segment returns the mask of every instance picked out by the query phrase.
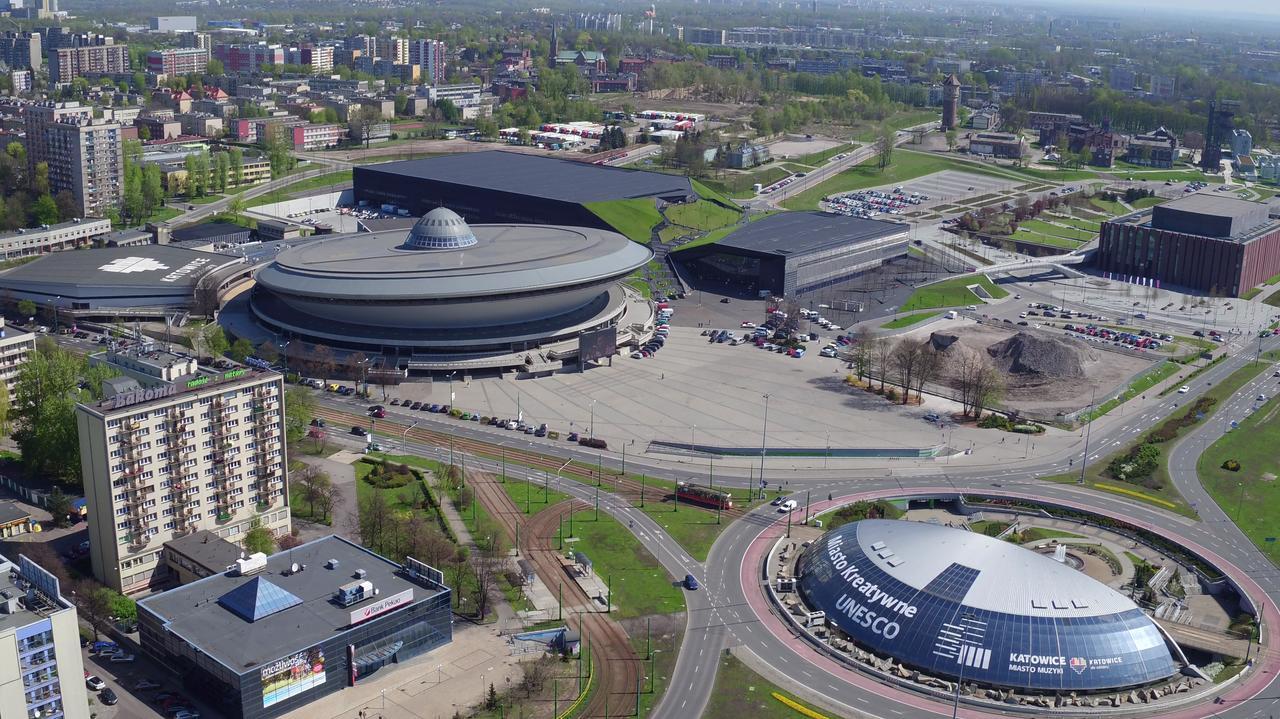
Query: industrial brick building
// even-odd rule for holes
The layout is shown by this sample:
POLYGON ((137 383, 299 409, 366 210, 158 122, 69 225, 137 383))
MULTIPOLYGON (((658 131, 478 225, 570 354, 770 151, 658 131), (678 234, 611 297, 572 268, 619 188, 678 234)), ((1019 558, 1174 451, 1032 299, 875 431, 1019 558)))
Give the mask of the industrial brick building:
POLYGON ((1269 217, 1267 204, 1202 194, 1194 194, 1153 208, 1149 213, 1138 213, 1102 223, 1097 260, 1099 270, 1124 279, 1156 286, 1173 286, 1226 296, 1238 296, 1280 272, 1280 222, 1269 217))

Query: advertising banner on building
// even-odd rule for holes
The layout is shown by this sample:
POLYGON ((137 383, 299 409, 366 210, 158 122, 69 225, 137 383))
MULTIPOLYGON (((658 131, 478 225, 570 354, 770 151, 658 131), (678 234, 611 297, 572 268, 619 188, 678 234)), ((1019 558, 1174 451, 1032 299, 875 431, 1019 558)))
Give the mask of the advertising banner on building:
POLYGON ((317 646, 283 658, 263 667, 261 671, 261 679, 263 698, 263 707, 266 708, 320 685, 325 682, 325 662, 322 648, 317 646))

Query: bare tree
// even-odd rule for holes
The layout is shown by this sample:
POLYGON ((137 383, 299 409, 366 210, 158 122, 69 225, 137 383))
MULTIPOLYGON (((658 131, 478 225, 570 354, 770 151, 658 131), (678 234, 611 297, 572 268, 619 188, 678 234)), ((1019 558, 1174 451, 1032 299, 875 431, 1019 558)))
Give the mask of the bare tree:
POLYGON ((800 325, 800 313, 801 305, 798 300, 792 298, 785 301, 783 312, 787 315, 779 328, 789 336, 795 333, 798 329, 800 325))
POLYGON ((921 344, 904 338, 894 345, 889 358, 889 365, 899 385, 903 389, 902 404, 907 404, 910 392, 914 385, 915 378, 920 366, 922 350, 921 344))
POLYGON ((870 354, 873 367, 873 372, 879 376, 879 391, 883 394, 885 387, 885 381, 890 365, 890 360, 895 346, 886 338, 880 337, 870 340, 871 346, 870 354))
POLYGON ((263 360, 273 364, 279 360, 280 354, 276 345, 270 340, 264 340, 256 349, 256 355, 263 360))
POLYGON ((471 568, 475 581, 475 601, 477 618, 483 622, 498 590, 498 580, 501 569, 502 559, 489 551, 482 551, 475 554, 471 560, 471 568))
POLYGON ((981 369, 983 358, 977 351, 967 347, 955 347, 958 353, 955 357, 957 381, 962 409, 962 416, 967 417, 971 416, 974 406, 973 395, 978 374, 981 369))
POLYGON ((363 352, 357 351, 348 355, 344 364, 346 370, 353 381, 353 387, 359 389, 359 383, 362 378, 362 374, 366 371, 367 357, 363 352))
POLYGON ((427 526, 420 536, 416 537, 413 556, 430 565, 438 568, 444 566, 455 553, 455 548, 453 544, 437 527, 427 526))
POLYGON ((327 346, 322 344, 318 344, 314 346, 310 360, 317 374, 321 377, 327 379, 333 377, 336 367, 336 363, 333 351, 327 346))
POLYGON ((851 360, 850 364, 860 382, 867 374, 872 358, 872 350, 874 339, 873 333, 865 326, 860 326, 855 333, 852 346, 849 350, 851 360))
POLYGON ((918 345, 919 358, 915 374, 915 389, 918 402, 923 400, 922 395, 923 386, 937 377, 944 367, 945 359, 944 355, 932 349, 927 342, 923 342, 918 345))
POLYGON ((315 509, 317 504, 323 504, 324 496, 332 490, 332 484, 330 476, 325 472, 312 465, 304 465, 294 476, 295 481, 299 486, 301 498, 308 503, 310 515, 315 516, 315 509))
POLYGON ((1005 386, 1003 377, 990 362, 985 362, 974 388, 973 400, 974 418, 981 418, 982 411, 987 407, 997 402, 1003 394, 1005 386))
POLYGON ((384 555, 395 556, 393 549, 398 542, 398 525, 396 515, 383 492, 372 492, 359 501, 358 515, 359 535, 363 543, 384 555))

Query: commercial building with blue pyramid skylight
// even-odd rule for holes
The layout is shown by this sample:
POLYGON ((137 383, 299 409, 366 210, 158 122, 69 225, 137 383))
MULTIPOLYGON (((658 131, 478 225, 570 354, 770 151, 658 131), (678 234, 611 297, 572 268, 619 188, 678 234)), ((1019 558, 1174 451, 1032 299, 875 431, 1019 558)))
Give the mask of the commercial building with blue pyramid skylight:
POLYGON ((181 676, 183 686, 232 719, 259 719, 283 715, 330 693, 354 685, 386 665, 403 662, 443 646, 452 640, 451 593, 438 570, 408 557, 401 565, 337 536, 328 536, 268 557, 260 554, 243 557, 227 570, 138 602, 140 640, 143 651, 181 676))

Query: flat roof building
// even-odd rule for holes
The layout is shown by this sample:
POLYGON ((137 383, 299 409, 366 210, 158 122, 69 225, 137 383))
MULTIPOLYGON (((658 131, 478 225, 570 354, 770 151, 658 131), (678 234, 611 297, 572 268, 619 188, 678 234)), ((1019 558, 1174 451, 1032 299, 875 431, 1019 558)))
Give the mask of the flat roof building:
POLYGON ((675 256, 697 281, 734 289, 754 295, 766 292, 791 297, 842 282, 906 254, 909 236, 908 225, 814 211, 777 213, 741 226, 718 242, 678 251, 675 256))
POLYGON ((49 717, 55 719, 89 719, 88 697, 84 680, 76 609, 73 604, 62 596, 58 578, 20 554, 16 563, 0 555, 0 718, 49 717))
POLYGON ((0 234, 0 254, 5 260, 21 257, 43 254, 48 252, 75 248, 93 243, 112 232, 111 220, 105 219, 85 219, 54 224, 47 227, 25 228, 0 234))
POLYGON ((187 371, 195 364, 143 348, 131 352, 137 360, 122 368, 145 381, 116 377, 103 401, 75 406, 88 514, 91 565, 95 576, 112 589, 131 594, 149 591, 174 582, 161 557, 165 541, 205 529, 231 541, 238 541, 257 523, 279 537, 289 532, 290 521, 285 454, 281 376, 273 372, 242 368, 219 371, 197 367, 195 372, 177 375, 168 370, 187 371), (146 381, 149 369, 156 374, 146 381))
POLYGON ((1270 218, 1267 204, 1201 193, 1196 193, 1143 211, 1102 223, 1096 262, 1100 270, 1121 280, 1156 286, 1181 287, 1229 296, 1238 296, 1280 272, 1280 221, 1270 218))
POLYGON ((241 562, 247 568, 217 573, 179 588, 141 600, 137 605, 142 650, 184 678, 184 684, 231 719, 280 716, 365 679, 385 665, 404 662, 452 641, 451 593, 439 571, 408 557, 403 566, 337 536, 328 536, 257 561, 241 562))
POLYGON ((587 204, 625 199, 648 198, 684 201, 696 196, 688 178, 666 174, 609 167, 563 159, 494 150, 358 167, 354 168, 354 198, 376 205, 393 204, 419 217, 439 206, 449 207, 471 223, 510 222, 569 225, 614 229, 587 208, 587 204))

